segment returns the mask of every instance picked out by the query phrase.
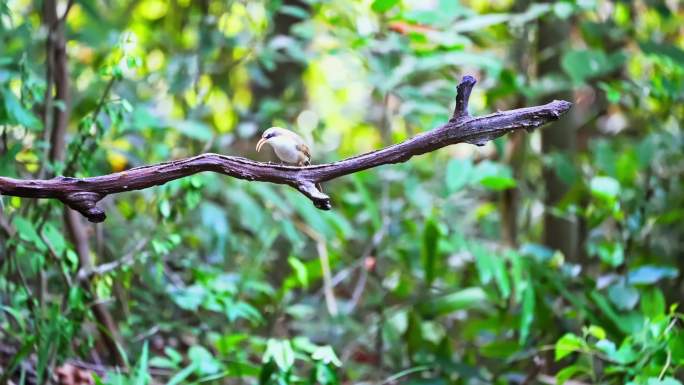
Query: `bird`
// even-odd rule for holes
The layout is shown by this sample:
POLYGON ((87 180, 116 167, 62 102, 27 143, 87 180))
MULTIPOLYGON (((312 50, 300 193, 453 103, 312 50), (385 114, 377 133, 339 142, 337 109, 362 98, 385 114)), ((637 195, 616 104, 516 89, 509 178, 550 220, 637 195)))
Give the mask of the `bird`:
POLYGON ((256 151, 259 152, 264 144, 269 144, 273 149, 278 158, 282 161, 289 164, 300 166, 306 166, 310 165, 311 154, 309 146, 306 143, 299 135, 292 131, 281 127, 271 127, 265 130, 256 146, 256 151))
MULTIPOLYGON (((269 144, 273 149, 278 158, 282 161, 289 164, 300 166, 306 166, 310 165, 311 155, 310 147, 306 143, 302 137, 290 130, 280 127, 271 127, 265 130, 256 146, 256 151, 259 152, 264 144, 269 144)), ((316 183, 316 187, 319 191, 324 192, 320 183, 316 183)))

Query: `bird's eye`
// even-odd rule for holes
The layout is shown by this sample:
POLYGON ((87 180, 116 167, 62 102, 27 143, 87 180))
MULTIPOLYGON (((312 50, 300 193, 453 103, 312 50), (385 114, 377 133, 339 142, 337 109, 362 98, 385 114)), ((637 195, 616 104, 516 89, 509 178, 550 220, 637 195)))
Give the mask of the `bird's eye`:
POLYGON ((265 139, 269 139, 275 136, 275 133, 270 133, 266 135, 265 134, 265 139))

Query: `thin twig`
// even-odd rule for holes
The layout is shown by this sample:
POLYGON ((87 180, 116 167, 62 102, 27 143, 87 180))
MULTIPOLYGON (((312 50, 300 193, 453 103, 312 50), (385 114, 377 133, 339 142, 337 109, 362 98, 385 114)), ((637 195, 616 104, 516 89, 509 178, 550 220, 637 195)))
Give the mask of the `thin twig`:
POLYGON ((5 232, 7 236, 11 238, 15 233, 16 231, 10 223, 8 222, 3 213, 3 209, 1 207, 0 209, 0 228, 5 232))
POLYGON ((150 239, 146 238, 139 241, 132 250, 119 259, 115 261, 88 268, 82 267, 77 274, 77 278, 79 281, 88 280, 95 276, 101 276, 123 267, 131 265, 135 262, 137 254, 149 243, 150 239))
MULTIPOLYGON (((80 155, 81 150, 84 146, 85 142, 88 138, 85 132, 79 132, 80 136, 78 145, 77 145, 73 154, 68 161, 65 167, 65 174, 69 175, 74 172, 75 164, 78 159, 80 155)), ((105 89, 101 96, 95 109, 92 114, 93 120, 93 124, 97 124, 98 115, 99 115, 106 102, 106 99, 110 92, 116 80, 116 77, 112 76, 105 87, 105 89)), ((92 151, 91 145, 86 153, 91 153, 92 151)))
POLYGON ((335 316, 338 314, 338 305, 334 293, 334 289, 332 283, 332 277, 328 252, 325 238, 322 235, 306 224, 300 221, 295 221, 295 226, 310 237, 316 243, 316 247, 320 260, 323 279, 323 289, 327 307, 330 315, 335 316))
MULTIPOLYGON (((91 363, 79 360, 69 360, 65 363, 87 370, 91 370, 101 376, 110 373, 129 373, 131 369, 117 366, 115 367, 91 363)), ((154 376, 171 376, 175 373, 168 369, 151 367, 148 367, 148 373, 154 376)))
POLYGON ((426 365, 422 365, 403 370, 389 377, 377 385, 385 385, 395 383, 399 379, 408 375, 419 372, 425 371, 430 369, 430 367, 426 365))
MULTIPOLYGON (((556 385, 558 383, 555 378, 555 377, 543 374, 539 374, 537 378, 538 381, 544 384, 552 385, 556 385)), ((591 385, 588 383, 575 380, 568 380, 564 382, 564 385, 591 385)))
POLYGON ((669 368, 670 364, 671 364, 672 354, 670 349, 667 349, 667 353, 665 365, 663 367, 658 377, 659 381, 662 381, 669 368))
MULTIPOLYGON (((360 259, 362 263, 365 263, 366 259, 370 257, 373 252, 377 250, 385 237, 390 223, 390 218, 386 212, 386 208, 388 197, 389 196, 386 187, 383 191, 382 222, 380 229, 374 234, 370 244, 365 249, 360 259)), ((368 273, 368 269, 362 268, 360 271, 359 280, 353 291, 348 310, 348 314, 352 312, 358 304, 364 289, 367 283, 368 273)))

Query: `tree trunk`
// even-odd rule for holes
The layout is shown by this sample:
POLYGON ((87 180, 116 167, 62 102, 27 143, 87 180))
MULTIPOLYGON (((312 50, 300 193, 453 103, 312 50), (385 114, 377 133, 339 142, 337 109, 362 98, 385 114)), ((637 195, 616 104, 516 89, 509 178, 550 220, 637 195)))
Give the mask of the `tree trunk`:
MULTIPOLYGON (((280 61, 276 63, 276 67, 271 71, 260 65, 260 70, 264 76, 264 82, 253 81, 251 85, 253 96, 252 110, 258 113, 258 109, 261 103, 267 99, 282 100, 284 95, 288 89, 294 89, 293 95, 288 95, 288 99, 297 100, 303 100, 302 95, 302 74, 305 69, 305 65, 299 62, 292 60, 280 61)), ((268 37, 283 36, 289 36, 292 28, 300 19, 292 15, 277 10, 273 20, 273 27, 268 37)), ((300 0, 283 0, 281 7, 288 6, 298 7, 308 11, 310 10, 310 6, 307 2, 300 0)), ((256 119, 258 124, 264 123, 259 120, 270 118, 257 115, 256 119)))
MULTIPOLYGON (((504 243, 511 248, 518 248, 518 232, 519 212, 520 190, 518 186, 502 191, 501 200, 501 232, 504 243)), ((523 171, 527 142, 526 135, 522 132, 514 132, 508 138, 502 160, 511 167, 513 177, 517 180, 523 180, 523 171)), ((520 35, 512 46, 509 56, 515 67, 514 70, 528 78, 530 66, 531 49, 529 38, 531 31, 531 27, 527 24, 521 27, 520 35)), ((518 0, 511 9, 515 12, 524 12, 529 6, 530 0, 518 0)), ((524 105, 527 100, 522 95, 515 98, 510 108, 519 108, 524 105)))
MULTIPOLYGON (((558 176, 553 166, 546 165, 543 171, 543 177, 546 193, 544 204, 545 204, 543 237, 545 245, 552 249, 561 251, 570 262, 577 259, 578 227, 575 218, 561 217, 554 213, 553 209, 568 192, 570 186, 566 185, 558 176)), ((559 73, 561 69, 561 59, 570 31, 570 22, 552 17, 544 19, 540 24, 539 33, 539 62, 538 73, 539 77, 559 73)), ((576 121, 572 118, 575 114, 571 111, 565 119, 555 122, 542 132, 542 151, 544 155, 560 152, 574 158, 576 146, 576 121)), ((570 91, 556 93, 550 97, 558 99, 573 99, 570 91)))
MULTIPOLYGON (((52 108, 49 160, 53 164, 64 162, 66 153, 66 135, 70 116, 71 104, 69 89, 69 81, 68 60, 66 52, 65 20, 67 15, 63 15, 61 19, 57 12, 57 5, 55 0, 45 0, 44 7, 44 24, 48 28, 47 55, 47 68, 48 80, 53 82, 55 97, 52 108)), ((96 294, 89 280, 83 283, 83 287, 94 300, 93 313, 100 327, 101 334, 110 354, 120 366, 125 367, 126 363, 120 351, 121 341, 116 323, 105 305, 99 302, 96 294)), ((88 269, 92 267, 87 227, 82 222, 79 213, 65 206, 63 214, 65 227, 78 256, 80 267, 88 269)), ((48 84, 48 93, 51 93, 51 85, 48 84)), ((47 117, 49 106, 46 106, 46 121, 47 117)), ((51 96, 45 100, 51 100, 51 96)))

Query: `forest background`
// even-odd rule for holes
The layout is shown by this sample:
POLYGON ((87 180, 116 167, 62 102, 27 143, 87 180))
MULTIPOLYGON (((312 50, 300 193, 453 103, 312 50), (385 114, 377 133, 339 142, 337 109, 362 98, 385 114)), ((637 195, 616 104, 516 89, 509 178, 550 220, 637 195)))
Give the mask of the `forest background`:
POLYGON ((100 203, 108 213, 106 222, 92 225, 57 201, 0 196, 0 382, 80 384, 351 384, 681 384, 684 343, 679 305, 684 289, 684 3, 674 0, 481 1, 183 0, 1 0, 0 5, 0 176, 26 179, 94 176, 210 151, 272 162, 268 151, 256 154, 253 147, 264 129, 276 125, 294 129, 313 145, 313 164, 334 161, 396 143, 447 122, 453 110, 456 85, 464 74, 478 79, 469 107, 474 116, 565 99, 575 104, 560 120, 532 133, 515 132, 479 147, 461 143, 397 164, 350 175, 324 184, 334 210, 321 212, 293 188, 202 173, 149 189, 110 196, 100 203))

